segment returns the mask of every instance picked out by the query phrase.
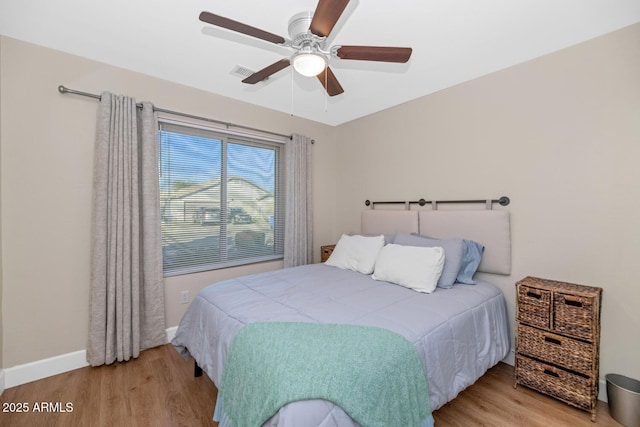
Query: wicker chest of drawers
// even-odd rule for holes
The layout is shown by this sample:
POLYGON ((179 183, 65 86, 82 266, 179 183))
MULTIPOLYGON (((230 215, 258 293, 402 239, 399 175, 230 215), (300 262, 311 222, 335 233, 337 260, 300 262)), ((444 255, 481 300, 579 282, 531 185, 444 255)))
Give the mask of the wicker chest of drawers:
POLYGON ((527 277, 516 283, 516 350, 515 385, 524 385, 591 413, 592 421, 595 421, 595 411, 598 395, 599 375, 600 310, 602 294, 602 288, 574 284, 532 277, 527 277))
POLYGON ((321 246, 321 262, 323 263, 327 261, 331 255, 335 247, 335 243, 331 245, 327 245, 321 246))

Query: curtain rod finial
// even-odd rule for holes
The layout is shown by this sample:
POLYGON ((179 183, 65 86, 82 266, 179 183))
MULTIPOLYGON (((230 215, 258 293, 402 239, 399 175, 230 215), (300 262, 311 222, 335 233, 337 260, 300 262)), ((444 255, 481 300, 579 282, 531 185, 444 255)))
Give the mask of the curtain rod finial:
POLYGON ((58 87, 58 91, 63 94, 67 92, 67 88, 64 86, 63 85, 59 85, 58 87))

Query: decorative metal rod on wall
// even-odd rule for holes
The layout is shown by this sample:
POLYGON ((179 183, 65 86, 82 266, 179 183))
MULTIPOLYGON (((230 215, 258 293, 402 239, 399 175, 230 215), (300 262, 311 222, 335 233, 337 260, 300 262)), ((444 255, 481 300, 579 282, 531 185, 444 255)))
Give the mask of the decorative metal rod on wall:
POLYGON ((427 204, 460 204, 483 203, 490 205, 494 203, 498 203, 502 206, 506 206, 509 205, 510 201, 509 197, 503 196, 498 199, 487 199, 465 200, 440 200, 428 201, 424 199, 420 199, 416 201, 374 201, 366 200, 364 205, 373 207, 374 209, 376 204, 404 204, 408 210, 411 204, 417 204, 420 206, 424 206, 427 204))

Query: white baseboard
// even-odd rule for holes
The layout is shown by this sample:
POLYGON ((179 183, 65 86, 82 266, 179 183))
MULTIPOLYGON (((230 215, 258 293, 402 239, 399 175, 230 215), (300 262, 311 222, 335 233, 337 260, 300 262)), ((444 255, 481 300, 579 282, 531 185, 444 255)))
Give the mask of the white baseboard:
POLYGON ((512 366, 515 366, 515 350, 513 349, 511 349, 507 355, 502 361, 502 362, 512 366))
POLYGON ((176 332, 177 332, 178 326, 174 326, 176 327, 171 327, 166 329, 167 338, 167 342, 171 342, 175 336, 176 332))
POLYGON ((15 366, 4 370, 6 375, 5 380, 6 387, 9 388, 51 376, 88 366, 86 359, 86 350, 81 350, 25 364, 15 366))
MULTIPOLYGON (((0 370, 0 395, 4 389, 20 385, 55 375, 84 367, 89 366, 86 359, 86 350, 82 350, 37 361, 0 370)), ((167 337, 167 341, 171 342, 177 330, 177 326, 166 329, 167 337)))
POLYGON ((608 402, 607 392, 606 385, 606 380, 600 379, 599 382, 599 389, 598 400, 609 403, 608 402))

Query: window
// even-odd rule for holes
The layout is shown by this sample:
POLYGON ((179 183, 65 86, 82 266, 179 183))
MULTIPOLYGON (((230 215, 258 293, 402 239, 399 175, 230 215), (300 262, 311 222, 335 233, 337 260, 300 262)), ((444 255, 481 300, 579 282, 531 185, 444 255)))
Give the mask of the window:
POLYGON ((159 172, 162 231, 163 266, 165 276, 194 272, 275 259, 283 257, 284 212, 281 195, 282 143, 224 133, 218 129, 161 121, 159 129, 159 172))

